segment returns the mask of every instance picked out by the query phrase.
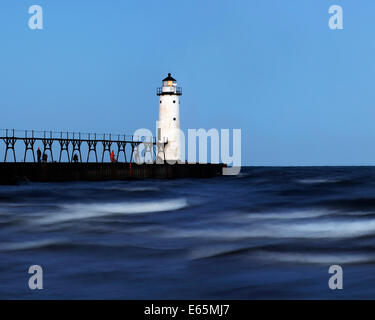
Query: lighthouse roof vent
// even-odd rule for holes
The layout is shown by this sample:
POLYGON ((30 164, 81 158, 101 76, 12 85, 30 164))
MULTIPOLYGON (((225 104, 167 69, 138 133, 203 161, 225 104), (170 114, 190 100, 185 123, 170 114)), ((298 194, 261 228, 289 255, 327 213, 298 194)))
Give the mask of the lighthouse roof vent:
POLYGON ((171 78, 171 73, 168 73, 168 77, 167 77, 161 81, 176 81, 172 76, 171 78))

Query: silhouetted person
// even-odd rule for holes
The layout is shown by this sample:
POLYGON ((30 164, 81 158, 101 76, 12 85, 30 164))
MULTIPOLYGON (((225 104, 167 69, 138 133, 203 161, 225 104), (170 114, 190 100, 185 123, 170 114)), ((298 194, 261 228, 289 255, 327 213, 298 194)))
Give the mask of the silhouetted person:
POLYGON ((39 147, 38 146, 37 153, 37 158, 39 164, 41 161, 41 151, 39 147))
POLYGON ((43 162, 47 162, 48 158, 47 154, 44 153, 42 159, 43 162))
POLYGON ((73 157, 73 161, 74 163, 78 163, 78 155, 75 153, 73 157))

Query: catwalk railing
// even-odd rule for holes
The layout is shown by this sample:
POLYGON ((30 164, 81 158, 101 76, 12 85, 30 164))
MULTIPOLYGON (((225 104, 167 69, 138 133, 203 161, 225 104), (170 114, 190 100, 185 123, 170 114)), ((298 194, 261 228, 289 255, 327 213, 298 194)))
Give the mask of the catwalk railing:
POLYGON ((18 142, 23 142, 24 153, 23 162, 26 162, 28 152, 32 152, 32 161, 46 161, 50 154, 50 161, 55 162, 54 153, 56 149, 52 148, 57 145, 59 155, 58 162, 62 162, 62 155, 66 153, 68 162, 83 162, 82 153, 86 146, 87 155, 86 162, 88 162, 92 153, 95 155, 95 161, 98 162, 98 146, 101 146, 102 155, 101 162, 104 162, 106 151, 109 155, 113 149, 115 156, 116 162, 119 158, 120 154, 123 154, 125 162, 130 162, 137 161, 137 157, 140 157, 140 152, 144 152, 144 158, 148 154, 150 160, 155 161, 160 152, 164 155, 165 145, 169 142, 166 140, 158 142, 155 138, 130 135, 69 132, 43 131, 29 130, 0 129, 0 139, 5 143, 4 162, 7 162, 7 157, 9 153, 13 153, 13 161, 17 163, 16 148, 20 147, 18 142), (41 158, 39 159, 36 149, 39 144, 41 158), (143 145, 143 150, 140 150, 140 145, 143 145), (127 153, 130 154, 128 158, 127 153))

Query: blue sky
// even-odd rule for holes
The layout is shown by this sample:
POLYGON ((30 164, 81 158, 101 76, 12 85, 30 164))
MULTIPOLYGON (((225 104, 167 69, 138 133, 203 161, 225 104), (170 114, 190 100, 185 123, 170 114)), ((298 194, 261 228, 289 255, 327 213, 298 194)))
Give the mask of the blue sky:
POLYGON ((1 128, 129 133, 139 128, 154 129, 158 113, 158 101, 155 90, 169 71, 183 88, 181 103, 181 128, 242 128, 242 152, 244 165, 375 165, 375 92, 374 88, 375 62, 375 2, 371 0, 351 1, 300 0, 238 1, 207 0, 157 1, 92 0, 88 1, 2 0, 1 11, 0 90, 1 128), (28 28, 28 8, 35 3, 44 8, 44 30, 34 32, 28 28), (344 12, 344 30, 331 31, 328 27, 328 7, 334 4, 342 5, 344 12))

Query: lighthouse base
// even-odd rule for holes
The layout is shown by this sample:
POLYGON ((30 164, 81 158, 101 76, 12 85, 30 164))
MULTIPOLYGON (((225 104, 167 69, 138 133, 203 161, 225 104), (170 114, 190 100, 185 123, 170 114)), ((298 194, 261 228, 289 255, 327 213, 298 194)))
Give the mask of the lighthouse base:
POLYGON ((221 164, 177 164, 173 165, 165 164, 148 164, 138 165, 134 163, 36 163, 0 163, 0 184, 16 184, 29 181, 32 182, 52 182, 75 181, 94 181, 117 180, 140 179, 150 179, 154 178, 159 179, 194 178, 208 178, 221 176, 225 165, 221 164))

